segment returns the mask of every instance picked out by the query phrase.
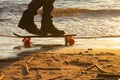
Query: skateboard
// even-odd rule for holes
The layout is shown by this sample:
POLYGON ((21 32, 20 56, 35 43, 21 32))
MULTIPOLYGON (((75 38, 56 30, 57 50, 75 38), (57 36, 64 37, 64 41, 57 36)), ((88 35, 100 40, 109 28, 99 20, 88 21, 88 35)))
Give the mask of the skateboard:
POLYGON ((74 45, 75 41, 73 38, 73 36, 76 36, 76 34, 71 34, 57 35, 44 35, 46 36, 42 35, 25 35, 25 36, 14 33, 13 33, 16 37, 20 38, 24 38, 22 40, 24 47, 30 47, 31 45, 31 41, 30 43, 31 38, 51 38, 64 37, 65 42, 65 46, 70 46, 74 45))

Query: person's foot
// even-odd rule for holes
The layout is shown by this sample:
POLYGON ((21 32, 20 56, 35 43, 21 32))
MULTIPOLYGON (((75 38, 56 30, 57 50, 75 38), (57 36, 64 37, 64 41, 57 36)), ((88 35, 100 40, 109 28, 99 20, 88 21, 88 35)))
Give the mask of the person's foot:
POLYGON ((59 30, 53 26, 50 26, 46 27, 41 27, 41 32, 42 30, 43 35, 64 35, 66 33, 62 30, 59 30))
POLYGON ((18 26, 23 29, 24 29, 28 32, 32 34, 39 35, 43 35, 42 31, 36 27, 34 26, 36 25, 32 26, 31 25, 28 27, 23 28, 24 25, 20 25, 20 23, 18 26))
POLYGON ((52 19, 53 17, 50 15, 42 15, 41 26, 41 31, 42 31, 44 35, 50 35, 48 34, 53 35, 64 35, 66 33, 62 30, 58 30, 54 25, 52 19))
POLYGON ((43 31, 45 30, 41 30, 43 35, 54 35, 59 36, 60 35, 64 35, 66 33, 62 30, 51 30, 47 31, 49 30, 45 31, 47 30, 43 31))
POLYGON ((39 29, 37 27, 34 23, 34 14, 30 14, 28 11, 24 11, 24 12, 20 21, 18 25, 18 27, 19 27, 26 30, 28 32, 32 34, 38 35, 42 35, 42 31, 39 29))

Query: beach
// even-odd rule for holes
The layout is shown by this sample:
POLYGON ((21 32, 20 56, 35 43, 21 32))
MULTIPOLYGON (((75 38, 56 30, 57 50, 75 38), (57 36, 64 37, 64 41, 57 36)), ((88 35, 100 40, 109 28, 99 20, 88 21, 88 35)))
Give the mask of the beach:
MULTIPOLYGON (((22 53, 17 59, 7 60, 0 61, 1 78, 3 75, 3 80, 42 80, 90 80, 100 78, 105 80, 109 80, 109 77, 112 79, 115 76, 120 74, 120 60, 119 49, 106 49, 102 48, 97 49, 93 48, 83 49, 79 49, 65 48, 67 49, 50 50, 46 52, 28 53, 22 53), (107 75, 107 79, 103 77, 98 77, 98 74, 108 74, 113 75, 112 77, 107 75)), ((119 77, 120 76, 116 77, 119 78, 119 77)), ((116 78, 115 80, 117 80, 116 78)))
MULTIPOLYGON (((1 0, 0 3, 0 80, 119 80, 120 78, 120 22, 120 0, 56 0, 54 4, 54 9, 52 13, 53 17, 52 19, 54 24, 57 29, 64 30, 66 34, 77 34, 74 36, 75 44, 71 46, 64 46, 64 38, 57 38, 53 37, 49 38, 31 38, 31 46, 28 48, 24 47, 23 43, 21 38, 16 37, 13 33, 16 33, 20 35, 33 35, 18 27, 18 24, 23 12, 28 6, 31 0, 1 0)), ((41 26, 42 7, 38 10, 38 14, 34 18, 35 23, 40 30, 41 26)))
POLYGON ((0 64, 0 79, 3 80, 52 80, 97 80, 95 79, 110 80, 107 78, 117 78, 112 80, 116 80, 119 78, 120 70, 120 46, 119 48, 120 42, 118 38, 103 38, 83 39, 78 39, 74 36, 75 42, 75 44, 71 46, 65 46, 64 43, 64 38, 46 38, 48 39, 36 38, 32 39, 32 44, 30 48, 25 48, 22 42, 22 39, 18 38, 13 38, 7 39, 10 37, 6 36, 8 37, 3 37, 2 36, 0 45, 1 45, 0 64), (13 41, 11 42, 8 41, 13 41), (106 76, 103 75, 108 75, 106 76))

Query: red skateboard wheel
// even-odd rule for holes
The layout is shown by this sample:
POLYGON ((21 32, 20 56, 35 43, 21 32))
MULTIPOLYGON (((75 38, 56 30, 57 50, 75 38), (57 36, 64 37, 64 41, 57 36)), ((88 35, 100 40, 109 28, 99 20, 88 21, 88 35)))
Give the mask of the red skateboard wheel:
POLYGON ((70 38, 69 41, 69 45, 72 45, 70 46, 74 45, 75 41, 73 38, 70 38))

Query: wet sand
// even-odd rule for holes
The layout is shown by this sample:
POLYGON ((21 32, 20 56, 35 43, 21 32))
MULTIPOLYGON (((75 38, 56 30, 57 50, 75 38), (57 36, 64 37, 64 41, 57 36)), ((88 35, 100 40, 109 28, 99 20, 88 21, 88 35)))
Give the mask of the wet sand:
MULTIPOLYGON (((17 59, 0 61, 0 63, 1 77, 5 80, 44 80, 88 80, 98 78, 102 78, 104 77, 99 77, 98 74, 112 74, 113 76, 116 75, 120 74, 120 51, 119 49, 115 49, 93 48, 84 49, 62 48, 63 49, 51 50, 50 50, 46 52, 28 53, 22 53, 17 59)), ((103 79, 106 80, 106 78, 103 79)))

